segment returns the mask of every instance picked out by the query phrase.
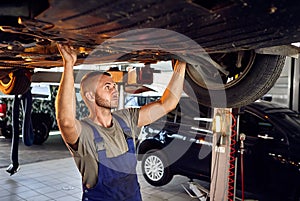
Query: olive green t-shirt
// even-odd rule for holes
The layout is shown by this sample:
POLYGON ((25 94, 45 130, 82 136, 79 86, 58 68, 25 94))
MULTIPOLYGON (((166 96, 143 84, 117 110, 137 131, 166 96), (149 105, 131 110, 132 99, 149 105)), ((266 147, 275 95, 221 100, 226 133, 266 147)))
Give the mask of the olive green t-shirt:
MULTIPOLYGON (((84 183, 88 187, 92 187, 97 184, 98 170, 98 156, 97 151, 105 149, 107 158, 115 157, 119 155, 123 154, 128 151, 128 148, 123 131, 117 120, 113 117, 112 123, 112 127, 108 128, 103 127, 96 124, 88 118, 87 118, 80 121, 82 126, 82 130, 78 142, 78 148, 79 149, 75 150, 70 147, 69 148, 74 158, 76 164, 82 176, 83 185, 84 183), (103 141, 99 143, 95 144, 93 130, 89 124, 92 124, 97 130, 103 139, 103 141)), ((138 108, 130 108, 112 112, 122 118, 131 130, 131 137, 134 139, 138 138, 139 133, 140 129, 137 127, 139 110, 138 108)))

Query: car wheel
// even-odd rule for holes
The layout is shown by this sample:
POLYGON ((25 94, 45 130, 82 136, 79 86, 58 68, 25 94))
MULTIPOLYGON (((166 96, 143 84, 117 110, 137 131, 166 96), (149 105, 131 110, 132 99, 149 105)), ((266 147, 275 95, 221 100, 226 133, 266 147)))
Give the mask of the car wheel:
POLYGON ((165 185, 171 181, 173 177, 173 175, 170 170, 167 160, 165 156, 161 151, 157 150, 150 150, 143 156, 142 163, 142 167, 143 175, 147 182, 152 185, 155 186, 161 186, 165 185))
POLYGON ((8 94, 13 95, 23 94, 29 90, 31 83, 31 73, 27 70, 22 69, 20 70, 19 70, 11 72, 4 77, 0 80, 0 89, 4 94, 8 94))
POLYGON ((33 127, 34 137, 34 141, 33 143, 37 145, 41 145, 42 144, 48 139, 49 135, 49 131, 46 123, 42 122, 38 124, 33 127))
POLYGON ((50 117, 49 116, 45 114, 33 113, 32 116, 32 121, 34 136, 34 141, 33 143, 37 145, 41 145, 42 144, 48 139, 49 135, 49 128, 48 126, 50 117))
POLYGON ((11 139, 12 137, 12 126, 10 125, 5 126, 7 127, 2 128, 2 135, 7 139, 11 139))
POLYGON ((260 98, 269 91, 279 77, 285 62, 285 57, 274 55, 267 55, 257 54, 253 51, 242 51, 244 52, 239 52, 223 54, 210 54, 211 59, 219 65, 219 71, 213 70, 211 68, 201 69, 201 73, 193 65, 188 65, 186 77, 187 84, 185 84, 184 91, 192 98, 197 100, 201 104, 214 107, 225 107, 234 108, 246 105, 260 98))

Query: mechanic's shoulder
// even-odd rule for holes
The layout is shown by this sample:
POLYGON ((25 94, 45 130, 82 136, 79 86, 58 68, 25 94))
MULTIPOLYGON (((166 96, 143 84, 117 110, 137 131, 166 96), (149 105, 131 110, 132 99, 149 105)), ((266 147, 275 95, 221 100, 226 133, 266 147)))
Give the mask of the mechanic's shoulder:
POLYGON ((79 121, 80 125, 81 123, 81 134, 86 133, 91 133, 93 130, 92 126, 96 126, 96 125, 91 119, 87 118, 84 118, 80 120, 79 121))
POLYGON ((113 115, 117 115, 121 117, 122 119, 122 117, 126 117, 131 118, 132 114, 133 114, 139 111, 139 108, 126 108, 118 110, 112 112, 113 115))

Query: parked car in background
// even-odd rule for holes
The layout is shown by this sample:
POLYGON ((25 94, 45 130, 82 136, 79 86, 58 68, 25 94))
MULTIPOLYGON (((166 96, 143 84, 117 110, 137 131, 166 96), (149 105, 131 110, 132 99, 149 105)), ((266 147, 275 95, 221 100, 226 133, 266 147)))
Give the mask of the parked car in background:
MULTIPOLYGON (((261 101, 252 103, 244 107, 239 117, 239 133, 246 134, 244 158, 244 173, 245 191, 249 192, 253 198, 261 200, 299 200, 300 196, 300 186, 299 182, 300 176, 299 170, 300 160, 300 118, 298 113, 274 103, 261 101)), ((143 175, 147 182, 154 186, 163 186, 170 182, 175 174, 186 176, 191 179, 200 179, 210 182, 211 174, 211 168, 212 132, 210 131, 211 123, 209 119, 212 113, 211 109, 203 107, 188 99, 181 101, 175 110, 156 122, 145 127, 142 131, 141 138, 137 146, 138 159, 142 162, 142 167, 143 175)), ((240 162, 238 162, 237 173, 237 187, 240 188, 240 162)), ((241 153, 238 149, 236 153, 241 153)), ((241 160, 237 154, 238 160, 241 160)))
POLYGON ((125 106, 126 108, 130 107, 131 108, 136 107, 138 108, 144 105, 157 100, 161 97, 159 96, 134 96, 130 95, 132 96, 126 96, 125 99, 125 106))
MULTIPOLYGON (((56 121, 55 108, 55 100, 58 88, 58 83, 33 83, 30 88, 32 95, 32 110, 31 117, 33 126, 34 138, 34 143, 39 145, 44 143, 48 139, 50 131, 54 131, 58 130, 58 126, 56 121)), ((5 95, 0 92, 0 136, 4 136, 6 138, 12 138, 12 116, 14 96, 12 95, 5 95)), ((76 102, 77 100, 76 108, 76 112, 77 118, 82 118, 88 116, 88 111, 80 95, 79 89, 80 88, 76 87, 76 102)), ((20 114, 20 120, 24 117, 20 114)), ((22 125, 18 126, 21 130, 22 125)))
POLYGON ((8 121, 7 112, 7 103, 5 101, 1 100, 0 105, 0 137, 1 135, 4 136, 6 138, 11 138, 12 134, 12 127, 13 126, 9 125, 8 121))
MULTIPOLYGON (((55 119, 54 102, 56 94, 57 86, 53 85, 45 84, 33 84, 30 89, 32 94, 32 108, 31 119, 33 127, 34 137, 34 144, 43 144, 48 138, 51 130, 56 130, 57 128, 55 119)), ((2 102, 0 105, 0 127, 1 131, 0 135, 4 136, 6 138, 12 138, 12 116, 14 96, 10 95, 0 94, 0 97, 2 102)), ((23 115, 20 111, 20 120, 23 119, 23 115)), ((22 127, 22 120, 19 125, 20 131, 22 127)))

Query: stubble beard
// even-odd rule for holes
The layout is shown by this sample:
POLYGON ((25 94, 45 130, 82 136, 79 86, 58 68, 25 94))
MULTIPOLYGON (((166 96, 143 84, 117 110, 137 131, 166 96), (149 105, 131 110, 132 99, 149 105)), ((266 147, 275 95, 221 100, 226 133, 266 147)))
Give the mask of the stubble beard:
POLYGON ((95 100, 95 102, 98 107, 102 107, 108 109, 113 109, 117 108, 118 104, 119 103, 113 103, 116 101, 110 101, 106 99, 104 99, 96 95, 95 100))

